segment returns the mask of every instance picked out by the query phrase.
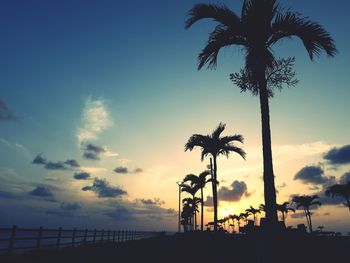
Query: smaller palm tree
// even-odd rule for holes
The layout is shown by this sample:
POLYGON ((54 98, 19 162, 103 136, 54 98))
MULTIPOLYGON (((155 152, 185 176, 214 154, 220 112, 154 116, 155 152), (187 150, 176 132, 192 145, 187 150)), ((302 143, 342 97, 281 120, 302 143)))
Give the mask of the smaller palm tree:
POLYGON ((251 207, 245 210, 245 211, 251 215, 253 215, 254 224, 255 226, 257 215, 258 214, 262 213, 261 212, 260 209, 255 209, 254 207, 250 206, 251 207))
POLYGON ((289 202, 285 202, 282 204, 277 204, 277 211, 281 212, 282 216, 282 221, 285 222, 286 213, 287 215, 289 210, 290 211, 291 211, 295 213, 295 209, 291 207, 287 206, 289 205, 289 202))
POLYGON ((204 201, 203 190, 206 184, 212 181, 212 179, 207 179, 207 176, 210 175, 210 171, 209 170, 205 170, 197 176, 198 175, 190 174, 186 175, 186 176, 183 181, 184 182, 190 182, 192 188, 196 188, 200 189, 201 193, 201 201, 202 199, 201 206, 201 231, 203 231, 204 217, 204 201))
POLYGON ((344 204, 349 210, 350 212, 350 181, 345 184, 336 184, 329 187, 327 189, 325 193, 328 196, 334 197, 335 196, 340 196, 344 198, 345 200, 344 204))
POLYGON ((303 196, 295 196, 292 198, 292 202, 296 204, 296 207, 297 209, 302 207, 304 211, 309 229, 310 233, 314 232, 313 231, 312 226, 311 216, 312 214, 310 210, 311 206, 321 206, 321 202, 319 201, 314 201, 319 198, 318 197, 317 195, 310 196, 306 195, 301 195, 303 196))

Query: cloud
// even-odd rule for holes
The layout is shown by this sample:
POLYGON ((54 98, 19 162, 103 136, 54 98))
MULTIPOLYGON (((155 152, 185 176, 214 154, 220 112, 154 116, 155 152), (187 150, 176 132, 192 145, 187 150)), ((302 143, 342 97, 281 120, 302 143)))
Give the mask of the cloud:
POLYGON ((304 218, 305 217, 305 213, 303 212, 297 212, 289 215, 291 216, 289 217, 296 219, 300 218, 304 218))
POLYGON ((142 173, 143 171, 143 169, 141 168, 137 168, 135 169, 134 169, 133 173, 142 173))
POLYGON ((83 157, 87 159, 96 160, 100 160, 100 155, 105 152, 106 152, 106 149, 100 146, 93 144, 89 143, 85 145, 83 145, 83 157))
POLYGON ((46 165, 47 161, 46 158, 43 157, 42 154, 43 153, 39 154, 34 158, 35 159, 31 162, 34 164, 46 165))
POLYGON ((78 140, 79 144, 91 140, 96 140, 100 134, 108 128, 113 124, 110 118, 110 114, 106 106, 104 101, 100 99, 93 100, 90 98, 88 98, 85 103, 85 106, 82 113, 81 118, 81 127, 78 128, 76 136, 78 140))
POLYGON ((328 163, 335 165, 339 165, 350 164, 350 145, 346 145, 339 148, 334 148, 329 151, 324 155, 324 159, 328 161, 330 162, 328 163))
POLYGON ((224 186, 219 189, 218 194, 218 200, 231 202, 235 202, 241 200, 242 197, 249 197, 250 195, 247 190, 247 186, 245 182, 242 181, 240 182, 236 180, 231 184, 231 186, 230 187, 226 187, 224 186))
POLYGON ((69 159, 63 162, 61 161, 56 162, 50 161, 48 161, 45 157, 44 158, 42 153, 41 153, 37 155, 32 162, 33 164, 44 165, 45 169, 52 170, 66 170, 70 168, 75 168, 80 167, 80 166, 77 161, 73 159, 69 159))
POLYGON ((74 159, 71 159, 67 160, 63 163, 72 167, 76 167, 74 168, 79 167, 80 167, 79 163, 75 160, 74 159))
POLYGON ((122 174, 127 174, 129 172, 127 167, 119 166, 118 168, 117 166, 114 170, 114 172, 122 174))
POLYGON ((100 198, 112 197, 112 198, 116 197, 120 197, 127 194, 127 192, 119 187, 115 187, 110 185, 109 182, 104 179, 95 178, 92 186, 87 186, 82 188, 83 191, 92 191, 96 193, 100 198))
POLYGON ((29 192, 29 194, 35 196, 45 198, 44 200, 54 202, 52 201, 56 201, 54 197, 54 195, 51 190, 52 189, 47 186, 42 186, 38 185, 40 186, 36 186, 36 188, 29 192))
POLYGON ((59 161, 60 162, 50 162, 46 163, 45 168, 49 170, 66 170, 68 169, 63 162, 59 161))
POLYGON ((328 179, 325 175, 324 177, 324 170, 319 166, 306 166, 303 168, 298 172, 296 174, 294 177, 294 180, 300 180, 304 183, 320 184, 324 184, 328 182, 329 178, 328 179))
POLYGON ((90 178, 90 174, 86 172, 78 172, 74 174, 73 177, 78 180, 86 180, 90 178))
POLYGON ((151 199, 141 199, 139 200, 142 204, 147 205, 164 205, 165 203, 164 201, 159 198, 154 198, 153 200, 151 199))
POLYGON ((341 184, 345 184, 349 182, 350 182, 350 171, 346 173, 341 176, 340 181, 341 184))
POLYGON ((112 211, 109 211, 105 212, 105 216, 106 215, 114 220, 119 221, 125 221, 136 220, 135 216, 134 216, 133 212, 126 208, 122 206, 118 207, 112 211))
POLYGON ((212 196, 207 196, 207 197, 204 203, 204 206, 213 207, 213 200, 212 196))
POLYGON ((1 97, 0 100, 0 121, 7 121, 16 120, 17 118, 12 111, 7 105, 3 99, 1 97))
POLYGON ((77 210, 81 209, 81 205, 80 204, 76 202, 70 203, 63 203, 65 202, 61 203, 60 207, 55 209, 51 209, 44 212, 49 215, 53 215, 63 217, 87 217, 85 216, 79 216, 75 214, 77 210))

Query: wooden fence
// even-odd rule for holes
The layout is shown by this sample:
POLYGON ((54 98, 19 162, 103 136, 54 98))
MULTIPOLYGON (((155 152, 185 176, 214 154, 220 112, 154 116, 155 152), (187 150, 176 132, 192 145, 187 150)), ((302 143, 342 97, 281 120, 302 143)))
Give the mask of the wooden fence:
POLYGON ((73 229, 63 229, 60 227, 57 229, 45 229, 41 227, 37 229, 19 228, 16 225, 11 228, 0 228, 0 253, 5 253, 11 255, 16 252, 27 250, 47 248, 57 248, 64 247, 99 243, 104 242, 110 242, 117 243, 156 237, 166 234, 163 232, 138 231, 120 230, 113 231, 109 230, 86 229, 80 230, 75 228, 73 229))

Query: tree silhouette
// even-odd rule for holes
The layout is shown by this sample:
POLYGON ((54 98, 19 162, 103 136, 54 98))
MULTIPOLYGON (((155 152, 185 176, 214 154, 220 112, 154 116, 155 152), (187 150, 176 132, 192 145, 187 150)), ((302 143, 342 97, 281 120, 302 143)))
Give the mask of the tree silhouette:
POLYGON ((209 179, 205 178, 209 175, 210 175, 210 171, 209 170, 205 170, 197 176, 193 174, 189 174, 184 178, 183 182, 190 182, 192 187, 196 187, 196 188, 200 189, 201 193, 201 201, 202 199, 201 206, 201 231, 203 231, 204 215, 204 202, 203 189, 207 183, 211 182, 211 178, 209 179))
POLYGON ((205 156, 211 155, 213 159, 213 173, 212 184, 213 196, 214 218, 214 231, 217 231, 217 221, 218 223, 217 214, 217 201, 218 203, 217 194, 217 157, 220 155, 224 155, 228 158, 229 154, 232 152, 238 153, 241 157, 245 159, 245 154, 244 150, 234 145, 233 142, 237 141, 243 144, 243 135, 238 135, 226 136, 220 137, 221 133, 225 130, 225 124, 220 123, 218 127, 209 135, 205 135, 195 134, 190 137, 188 141, 185 145, 185 151, 189 150, 192 151, 196 147, 201 147, 201 160, 203 161, 205 156))
POLYGON ((282 204, 277 204, 277 211, 280 211, 282 215, 282 221, 286 222, 285 221, 285 215, 288 214, 288 210, 289 211, 295 212, 295 209, 291 207, 288 207, 289 203, 290 202, 285 202, 282 204))
POLYGON ((196 197, 195 196, 195 195, 199 189, 198 187, 193 186, 193 187, 184 183, 181 186, 181 191, 189 193, 192 197, 193 198, 187 198, 183 199, 190 203, 194 209, 194 221, 195 231, 197 228, 197 213, 198 209, 197 209, 199 201, 200 203, 201 201, 202 200, 196 197))
POLYGON ((282 39, 287 38, 291 38, 295 36, 301 39, 308 53, 311 60, 316 56, 320 55, 322 51, 326 51, 327 55, 333 57, 337 51, 333 40, 329 34, 320 24, 313 22, 302 16, 298 13, 283 9, 277 4, 276 0, 244 0, 240 17, 225 5, 211 4, 196 4, 189 12, 189 16, 185 24, 185 28, 187 29, 197 22, 203 19, 212 19, 219 24, 214 29, 210 34, 208 42, 198 57, 198 69, 200 70, 204 65, 208 65, 208 68, 216 68, 218 55, 220 50, 225 47, 232 46, 238 46, 244 49, 245 53, 245 68, 253 84, 250 89, 246 89, 259 96, 260 102, 262 129, 263 160, 264 168, 263 176, 264 182, 264 194, 266 209, 266 216, 270 225, 277 225, 278 221, 276 206, 276 192, 274 178, 272 159, 269 107, 269 97, 273 95, 273 90, 268 89, 266 76, 267 70, 272 68, 276 60, 272 52, 272 47, 282 39))
POLYGON ((328 196, 334 197, 335 196, 340 196, 344 198, 345 200, 344 204, 349 210, 350 212, 350 182, 345 183, 347 184, 336 184, 329 187, 327 189, 324 193, 328 196))
POLYGON ((259 212, 259 214, 261 213, 260 209, 255 209, 254 207, 250 206, 251 207, 245 210, 245 211, 251 215, 253 215, 254 225, 255 225, 256 220, 256 216, 259 212))
POLYGON ((307 221, 310 233, 312 233, 313 232, 312 225, 311 217, 312 213, 310 211, 311 206, 321 206, 321 202, 317 201, 314 200, 318 198, 318 196, 316 195, 311 196, 305 195, 301 195, 303 196, 294 196, 292 199, 292 203, 293 201, 296 205, 297 209, 301 207, 303 208, 307 221))

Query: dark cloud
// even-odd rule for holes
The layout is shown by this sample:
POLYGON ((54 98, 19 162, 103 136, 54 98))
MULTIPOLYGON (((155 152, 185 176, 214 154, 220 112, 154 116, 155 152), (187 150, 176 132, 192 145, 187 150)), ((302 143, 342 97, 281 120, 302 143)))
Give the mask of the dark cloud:
POLYGON ((247 190, 247 186, 245 182, 241 181, 242 182, 236 181, 234 181, 229 188, 224 186, 219 189, 218 194, 218 200, 233 202, 235 202, 241 200, 242 197, 249 197, 250 195, 247 190))
POLYGON ((320 184, 324 184, 327 183, 328 179, 325 175, 324 177, 324 170, 319 166, 307 166, 303 168, 294 176, 294 180, 300 180, 304 183, 320 184))
POLYGON ((134 169, 133 173, 142 173, 143 171, 143 169, 141 168, 137 168, 135 169, 134 169))
POLYGON ((207 196, 207 197, 204 203, 204 206, 211 207, 213 207, 213 198, 211 196, 207 196))
POLYGON ((106 149, 100 146, 89 143, 83 146, 83 157, 87 159, 94 160, 100 160, 100 155, 105 152, 106 152, 106 149))
POLYGON ((59 161, 60 162, 49 162, 45 164, 45 168, 49 170, 66 170, 68 169, 63 162, 59 161))
POLYGON ((326 212, 322 214, 325 216, 328 216, 332 214, 330 212, 326 212))
POLYGON ((75 160, 74 159, 71 159, 67 160, 63 163, 67 165, 68 165, 72 167, 80 167, 79 163, 75 160))
POLYGON ((290 214, 290 217, 295 219, 300 218, 304 218, 305 217, 305 213, 303 212, 298 212, 290 214))
POLYGON ((133 212, 126 208, 122 206, 118 207, 115 210, 111 211, 105 212, 105 216, 106 215, 114 220, 119 221, 127 221, 134 220, 136 219, 133 213, 133 212))
POLYGON ((63 202, 62 204, 61 202, 60 208, 64 210, 77 210, 81 208, 81 205, 77 202, 67 203, 63 202))
POLYGON ((334 148, 332 149, 324 155, 324 159, 328 161, 332 164, 335 165, 339 165, 350 164, 350 145, 345 145, 345 146, 338 148, 334 148))
POLYGON ((112 197, 112 198, 116 197, 120 197, 127 194, 127 192, 121 188, 112 186, 104 179, 95 178, 92 186, 87 186, 82 188, 83 191, 92 191, 96 193, 100 198, 112 197))
POLYGON ((22 196, 18 194, 6 191, 0 190, 0 198, 3 199, 22 199, 22 196))
POLYGON ((78 180, 86 180, 90 178, 90 174, 86 172, 79 172, 75 173, 73 177, 78 180))
POLYGON ((35 159, 31 162, 34 164, 46 165, 47 161, 46 158, 43 157, 42 154, 43 153, 39 154, 34 158, 35 159))
POLYGON ((29 192, 29 194, 35 196, 44 198, 44 200, 49 201, 56 201, 52 192, 51 188, 50 188, 46 186, 36 186, 36 188, 29 192))
POLYGON ((165 203, 164 201, 159 198, 154 198, 153 200, 151 199, 140 199, 140 202, 144 204, 145 205, 164 205, 165 203))
POLYGON ((122 174, 127 174, 129 172, 127 167, 119 166, 118 168, 117 166, 114 170, 114 172, 122 174))
POLYGON ((341 176, 340 181, 341 184, 345 184, 349 182, 350 182, 350 171, 346 173, 341 176))
POLYGON ((12 111, 7 105, 3 99, 1 97, 0 100, 0 121, 7 121, 16 120, 17 118, 12 111))
POLYGON ((49 215, 53 215, 63 217, 87 217, 85 216, 77 215, 76 212, 77 210, 81 209, 81 205, 79 203, 75 202, 71 203, 61 203, 60 207, 56 209, 51 209, 44 212, 49 215))
POLYGON ((49 170, 66 170, 70 168, 76 168, 80 166, 77 161, 73 159, 69 159, 64 162, 60 161, 56 162, 48 161, 45 157, 44 158, 42 153, 41 153, 37 155, 32 162, 34 164, 44 165, 45 168, 49 170))

